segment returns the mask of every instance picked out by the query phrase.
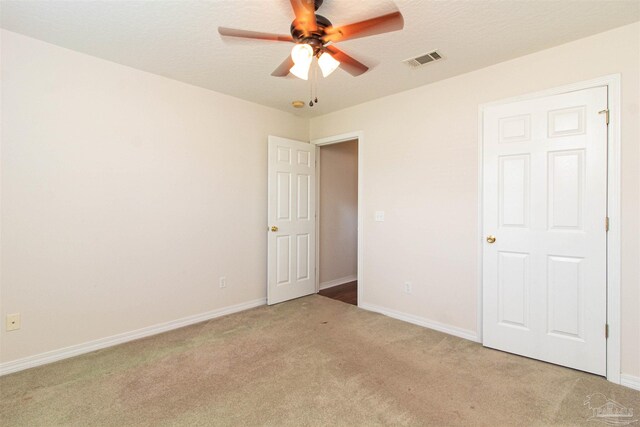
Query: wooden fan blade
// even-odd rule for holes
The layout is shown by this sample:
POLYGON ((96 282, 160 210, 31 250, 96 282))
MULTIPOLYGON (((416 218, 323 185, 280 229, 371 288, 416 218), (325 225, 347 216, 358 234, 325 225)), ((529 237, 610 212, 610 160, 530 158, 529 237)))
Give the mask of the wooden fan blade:
POLYGON ((350 74, 354 76, 358 76, 364 73, 369 70, 369 67, 361 63, 355 59, 334 46, 330 45, 331 46, 325 46, 325 50, 329 52, 333 57, 335 59, 340 62, 340 67, 342 68, 350 74))
POLYGON ((404 20, 401 12, 394 12, 386 15, 339 27, 330 27, 325 30, 326 35, 323 38, 323 42, 334 42, 347 40, 400 30, 404 27, 404 20))
POLYGON ((315 14, 314 0, 290 0, 296 18, 293 26, 302 30, 306 36, 307 35, 318 30, 315 14))
POLYGON ((221 35, 226 36, 244 38, 264 40, 274 41, 293 42, 293 38, 289 35, 284 35, 251 31, 235 29, 232 28, 218 27, 218 31, 221 35))
POLYGON ((270 74, 273 76, 280 77, 284 77, 288 75, 290 71, 289 71, 294 65, 294 63, 290 55, 270 74))

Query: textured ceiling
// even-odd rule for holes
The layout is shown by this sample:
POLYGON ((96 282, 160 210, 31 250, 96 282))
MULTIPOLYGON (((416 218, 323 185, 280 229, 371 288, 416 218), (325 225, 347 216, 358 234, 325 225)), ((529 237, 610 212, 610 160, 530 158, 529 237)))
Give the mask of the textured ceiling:
POLYGON ((319 82, 319 104, 312 108, 294 110, 290 104, 293 99, 309 100, 310 84, 293 77, 281 78, 271 77, 270 73, 290 53, 291 43, 222 39, 216 30, 220 26, 287 34, 293 15, 288 0, 253 0, 165 1, 159 0, 43 1, 5 0, 0 3, 2 27, 31 37, 150 72, 304 116, 319 115, 483 67, 640 20, 640 1, 584 0, 519 1, 331 0, 325 0, 319 12, 337 25, 344 24, 391 12, 398 8, 405 17, 405 28, 401 31, 339 43, 339 47, 372 68, 361 77, 352 77, 341 69, 319 82), (436 49, 442 53, 444 60, 417 68, 410 68, 401 61, 436 49))

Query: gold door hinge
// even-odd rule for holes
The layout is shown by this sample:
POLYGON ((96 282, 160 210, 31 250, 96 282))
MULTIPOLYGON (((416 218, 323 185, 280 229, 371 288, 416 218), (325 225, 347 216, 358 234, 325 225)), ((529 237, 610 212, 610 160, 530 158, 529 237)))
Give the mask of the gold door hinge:
POLYGON ((605 338, 608 338, 609 336, 609 325, 607 324, 605 324, 605 338))
POLYGON ((608 232, 610 228, 609 219, 609 217, 606 217, 605 220, 605 230, 608 232))
POLYGON ((609 109, 607 109, 599 111, 599 114, 605 114, 606 120, 606 124, 609 125, 610 119, 610 114, 609 109))

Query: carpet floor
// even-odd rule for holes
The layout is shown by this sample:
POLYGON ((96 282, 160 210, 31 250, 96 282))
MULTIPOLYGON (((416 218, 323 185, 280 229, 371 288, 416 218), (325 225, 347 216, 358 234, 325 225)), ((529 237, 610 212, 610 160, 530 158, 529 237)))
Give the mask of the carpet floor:
POLYGON ((588 421, 594 405, 606 397, 640 413, 640 392, 611 383, 600 377, 485 348, 479 344, 375 314, 344 303, 315 295, 270 307, 257 308, 0 378, 0 426, 273 426, 478 425, 598 425, 588 421))

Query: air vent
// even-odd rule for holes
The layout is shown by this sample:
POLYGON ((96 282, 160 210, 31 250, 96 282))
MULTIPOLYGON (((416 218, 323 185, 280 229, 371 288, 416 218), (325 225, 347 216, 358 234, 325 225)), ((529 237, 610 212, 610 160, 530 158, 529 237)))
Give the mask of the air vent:
POLYGON ((428 63, 442 59, 442 56, 436 51, 431 52, 417 57, 412 58, 402 61, 412 67, 416 67, 424 65, 428 63))

